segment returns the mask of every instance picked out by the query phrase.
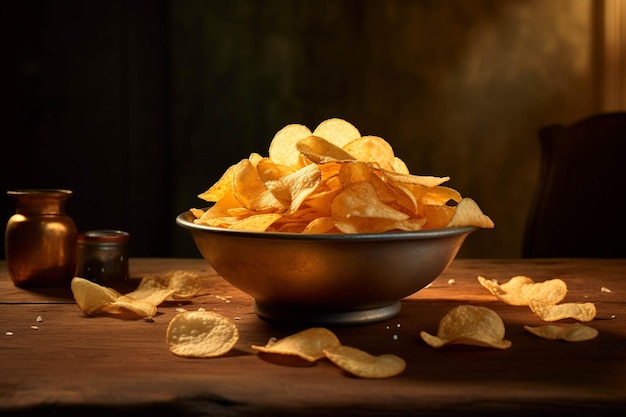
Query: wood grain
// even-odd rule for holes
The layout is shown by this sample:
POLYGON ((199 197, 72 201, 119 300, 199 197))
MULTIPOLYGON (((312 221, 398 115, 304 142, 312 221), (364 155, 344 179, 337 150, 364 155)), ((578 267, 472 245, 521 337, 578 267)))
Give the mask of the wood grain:
POLYGON ((124 320, 108 316, 85 316, 69 298, 13 288, 3 262, 0 266, 0 414, 4 415, 37 415, 44 412, 134 415, 151 412, 170 412, 179 415, 214 415, 237 416, 262 415, 331 415, 344 414, 368 416, 499 415, 519 416, 534 413, 557 415, 612 415, 626 408, 626 260, 457 260, 429 287, 405 299, 400 314, 391 320, 368 325, 332 328, 343 343, 377 354, 394 353, 408 361, 405 373, 387 380, 366 380, 347 376, 325 359, 309 367, 298 361, 278 361, 251 350, 251 344, 264 344, 269 337, 282 337, 302 329, 299 325, 276 325, 257 318, 250 297, 226 283, 201 259, 131 259, 133 282, 147 273, 161 274, 174 269, 186 269, 202 274, 203 293, 188 303, 170 303, 159 307, 159 314, 152 320, 124 320), (527 275, 538 281, 556 277, 566 280, 569 290, 566 301, 591 301, 597 304, 598 317, 590 324, 601 332, 597 339, 583 343, 549 342, 526 333, 522 326, 542 324, 528 308, 503 305, 483 289, 475 278, 480 275, 505 281, 515 275, 527 275), (178 308, 190 309, 204 308, 230 317, 239 328, 241 338, 233 351, 223 357, 210 359, 185 359, 170 354, 165 343, 165 329, 178 308), (426 346, 418 336, 421 329, 435 334, 439 320, 450 308, 463 303, 487 306, 498 313, 506 324, 506 338, 512 341, 512 347, 504 351, 456 346, 438 350, 426 346))

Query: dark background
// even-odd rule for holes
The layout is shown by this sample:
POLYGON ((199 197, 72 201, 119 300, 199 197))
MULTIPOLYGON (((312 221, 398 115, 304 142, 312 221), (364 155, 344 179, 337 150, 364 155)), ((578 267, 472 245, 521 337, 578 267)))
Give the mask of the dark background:
POLYGON ((0 207, 5 223, 14 211, 14 202, 6 196, 6 190, 35 187, 66 188, 75 191, 66 208, 80 229, 122 229, 131 233, 131 256, 199 256, 188 234, 173 223, 177 214, 203 203, 196 196, 210 186, 228 166, 256 151, 264 155, 275 132, 288 123, 302 123, 313 129, 321 120, 339 116, 355 124, 362 133, 385 137, 415 174, 452 176, 449 185, 474 198, 496 223, 496 229, 470 235, 459 257, 519 257, 523 229, 538 171, 539 149, 535 132, 548 123, 569 123, 601 108, 598 54, 597 3, 592 0, 509 0, 449 1, 421 0, 244 0, 222 1, 181 0, 35 1, 3 2, 0 26, 4 46, 2 132, 0 167, 0 207))

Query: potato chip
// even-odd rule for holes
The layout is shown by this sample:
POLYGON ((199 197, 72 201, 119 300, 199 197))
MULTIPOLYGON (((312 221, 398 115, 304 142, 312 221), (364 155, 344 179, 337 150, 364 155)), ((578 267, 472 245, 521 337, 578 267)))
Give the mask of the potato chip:
POLYGON ((456 207, 455 211, 450 221, 446 227, 469 226, 475 226, 483 228, 490 228, 494 227, 493 221, 483 213, 477 203, 473 200, 469 198, 462 198, 456 207))
POLYGON ((265 231, 275 222, 283 216, 278 213, 265 213, 263 214, 257 214, 246 217, 231 224, 228 228, 233 230, 252 231, 265 231))
POLYGON ((393 171, 397 173, 404 174, 409 174, 410 172, 409 168, 403 160, 395 156, 393 166, 393 171))
MULTIPOLYGON (((177 300, 193 298, 201 289, 201 283, 199 275, 187 271, 179 270, 168 272, 165 276, 160 276, 152 274, 147 275, 143 277, 135 290, 125 295, 135 299, 145 299, 154 297, 154 293, 158 290, 169 290, 170 294, 165 298, 171 300, 177 300)), ((152 300, 157 301, 160 296, 157 296, 152 300)), ((160 301, 155 304, 160 304, 160 301)))
POLYGON ((139 300, 123 295, 122 295, 112 302, 102 305, 100 311, 105 313, 114 314, 122 314, 126 312, 130 312, 140 317, 154 317, 157 313, 157 303, 160 303, 173 292, 170 290, 160 290, 157 292, 152 294, 152 297, 157 297, 160 299, 151 301, 143 299, 139 300))
POLYGON ((512 278, 504 284, 500 284, 495 281, 479 276, 478 280, 482 286, 488 290, 499 299, 507 304, 517 306, 528 306, 530 301, 534 299, 546 304, 556 304, 563 300, 567 292, 567 286, 565 282, 559 279, 553 279, 542 282, 535 283, 530 277, 522 276, 516 276, 512 278))
POLYGON ((374 379, 389 378, 398 375, 404 371, 406 367, 406 362, 398 356, 391 354, 384 354, 376 356, 357 348, 343 345, 338 345, 333 347, 325 348, 323 353, 330 361, 343 370, 355 376, 362 378, 370 378, 374 379))
POLYGON ((315 136, 309 136, 309 137, 301 140, 296 143, 296 149, 312 162, 318 164, 322 164, 334 162, 341 162, 355 161, 356 159, 341 148, 335 145, 323 138, 315 136))
POLYGON ((441 319, 436 336, 430 334, 424 331, 419 332, 421 337, 428 345, 434 348, 439 348, 448 345, 458 344, 503 349, 509 348, 512 343, 508 340, 504 340, 505 332, 505 326, 501 319, 496 312, 486 307, 469 305, 461 305, 452 309, 441 319))
POLYGON ((166 341, 171 352, 177 356, 202 358, 222 356, 230 351, 236 344, 239 338, 239 333, 237 328, 228 318, 215 312, 203 311, 186 311, 176 315, 169 323, 166 334, 166 341))
POLYGON ((331 232, 332 230, 336 228, 335 220, 331 217, 319 217, 312 220, 307 224, 302 233, 315 234, 323 234, 331 232))
POLYGON ((437 205, 427 204, 422 207, 422 212, 426 220, 424 227, 424 229, 434 229, 445 228, 449 224, 451 219, 454 214, 455 208, 444 205, 437 205))
POLYGON ((233 179, 232 188, 235 199, 240 202, 242 206, 250 210, 264 212, 275 212, 285 207, 284 204, 276 198, 261 180, 258 175, 256 167, 248 160, 244 159, 237 164, 233 172, 233 179))
POLYGON ((265 184, 268 181, 278 181, 283 177, 291 174, 297 171, 292 167, 285 166, 276 163, 269 158, 262 158, 257 164, 256 166, 259 177, 265 184))
POLYGON ((78 277, 72 279, 71 288, 78 307, 87 314, 105 313, 118 315, 129 312, 141 317, 152 317, 156 315, 158 306, 167 300, 178 300, 191 298, 199 292, 201 285, 199 275, 185 271, 180 270, 170 272, 164 277, 150 275, 144 276, 135 290, 124 295, 115 290, 78 277))
POLYGON ((189 299, 197 295, 201 289, 201 282, 200 277, 198 274, 183 270, 175 270, 170 272, 166 275, 167 285, 167 289, 174 289, 175 291, 172 297, 174 300, 189 299))
POLYGON ((313 327, 288 336, 281 339, 271 338, 265 346, 253 345, 252 348, 260 352, 285 355, 292 355, 297 356, 310 362, 314 362, 325 357, 324 350, 331 347, 340 345, 339 338, 331 331, 322 327, 313 327))
POLYGON ((383 171, 383 178, 390 182, 403 184, 407 184, 420 185, 426 187, 434 187, 442 184, 450 180, 450 177, 423 176, 406 173, 401 173, 393 171, 383 171))
POLYGON ((548 304, 536 299, 530 299, 529 306, 532 311, 544 321, 551 322, 566 319, 573 319, 582 322, 588 322, 593 320, 596 315, 596 309, 595 304, 590 302, 578 303, 548 304))
POLYGON ((579 342, 588 341, 596 338, 599 333, 597 329, 578 323, 570 323, 566 324, 552 324, 533 327, 534 326, 524 326, 524 329, 536 336, 549 340, 561 340, 569 342, 579 342))
POLYGON ((331 203, 331 213, 333 218, 344 220, 354 217, 383 219, 395 221, 407 220, 410 216, 383 203, 379 198, 373 185, 365 181, 356 183, 350 184, 337 194, 331 203))
POLYGON ((205 211, 202 212, 200 216, 195 216, 197 217, 196 222, 203 224, 208 224, 217 219, 229 216, 232 216, 231 210, 236 209, 240 209, 241 205, 234 196, 232 192, 229 192, 212 206, 205 211))
POLYGON ((297 211, 303 203, 316 189, 321 180, 322 174, 318 166, 313 164, 302 168, 295 172, 286 176, 282 177, 279 181, 285 186, 289 193, 290 197, 290 206, 286 213, 288 215, 297 211))
POLYGON ((391 202, 391 205, 399 207, 404 211, 411 214, 411 215, 419 217, 419 207, 417 199, 415 195, 405 186, 401 184, 388 184, 396 195, 395 201, 391 202))
POLYGON ((238 164, 236 164, 229 167, 224 173, 218 181, 206 191, 198 195, 199 198, 204 200, 208 202, 216 202, 222 199, 227 194, 231 192, 232 186, 233 174, 238 164))
POLYGON ((277 164, 298 169, 302 166, 301 155, 296 148, 295 145, 298 141, 307 137, 311 136, 311 131, 305 126, 298 124, 291 124, 278 131, 272 140, 269 147, 269 158, 277 164))
MULTIPOLYGON (((450 201, 455 201, 454 207, 463 199, 461 195, 456 189, 440 185, 432 187, 422 187, 419 193, 419 199, 423 205, 439 205, 449 207, 452 207, 446 205, 450 201)), ((418 194, 414 188, 413 190, 414 193, 418 194)))
POLYGON ((352 184, 365 182, 372 185, 379 200, 387 205, 391 205, 399 200, 400 195, 392 185, 387 183, 382 180, 374 169, 368 164, 358 161, 342 164, 338 174, 339 180, 342 188, 345 188, 352 184))
POLYGON ((105 287, 83 278, 76 277, 71 280, 71 290, 78 306, 84 313, 89 314, 100 312, 103 305, 113 302, 122 295, 120 293, 111 288, 105 287))
POLYGON ((377 167, 386 170, 395 172, 395 157, 393 149, 389 143, 380 137, 374 136, 364 136, 351 141, 341 148, 358 160, 363 162, 372 163, 377 167))
POLYGON ((353 125, 345 120, 338 118, 331 118, 320 123, 313 132, 312 135, 323 138, 336 146, 341 148, 348 143, 362 136, 361 135, 357 128, 353 125))

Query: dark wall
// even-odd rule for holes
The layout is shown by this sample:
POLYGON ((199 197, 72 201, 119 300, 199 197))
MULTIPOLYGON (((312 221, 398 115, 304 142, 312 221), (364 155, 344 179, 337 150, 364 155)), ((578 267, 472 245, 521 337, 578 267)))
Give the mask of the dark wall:
POLYGON ((593 0, 482 0, 478 1, 394 0, 112 0, 108 1, 30 0, 1 5, 0 24, 6 59, 2 69, 5 91, 0 169, 0 209, 6 220, 15 208, 6 195, 8 189, 32 187, 70 188, 76 192, 66 207, 80 229, 113 228, 131 232, 131 256, 199 256, 188 235, 174 224, 176 214, 203 203, 196 196, 215 182, 227 167, 254 152, 265 154, 274 133, 288 123, 302 123, 312 128, 328 117, 342 117, 354 123, 363 133, 383 136, 414 173, 451 176, 449 185, 474 198, 494 220, 497 228, 471 235, 459 255, 466 257, 519 257, 525 219, 538 171, 539 149, 535 132, 545 123, 569 123, 596 110, 598 86, 593 65, 593 0))
POLYGON ((0 174, 2 216, 6 221, 14 209, 14 203, 6 195, 6 190, 21 188, 65 188, 73 190, 74 194, 67 204, 67 210, 81 229, 121 229, 131 232, 131 253, 140 256, 163 256, 171 254, 171 181, 167 124, 167 36, 166 27, 167 9, 164 1, 30 1, 2 3, 2 39, 6 43, 4 64, 5 98, 4 130, 0 174))

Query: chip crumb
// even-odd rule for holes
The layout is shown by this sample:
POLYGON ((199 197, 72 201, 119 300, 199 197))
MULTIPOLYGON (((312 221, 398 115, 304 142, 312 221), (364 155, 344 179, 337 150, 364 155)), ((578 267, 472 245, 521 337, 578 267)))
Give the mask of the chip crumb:
POLYGON ((39 327, 35 325, 31 325, 30 328, 34 330, 38 330, 39 328, 39 327))
POLYGON ((398 328, 402 327, 401 326, 400 323, 397 323, 396 326, 398 328))
POLYGON ((448 282, 449 286, 450 285, 456 284, 456 281, 453 279, 449 279, 448 282))
POLYGON ((234 317, 234 320, 242 320, 242 318, 238 316, 234 317))
POLYGON ((601 292, 610 293, 612 292, 612 290, 606 287, 601 287, 601 292))
POLYGON ((230 298, 231 300, 232 296, 227 296, 215 295, 215 297, 227 303, 230 303, 230 298))
POLYGON ((196 310, 199 311, 206 311, 206 309, 202 307, 200 307, 196 310))
POLYGON ((37 315, 36 321, 38 322, 42 322, 43 320, 42 316, 40 314, 38 317, 37 315))
POLYGON ((4 333, 6 334, 5 335, 9 336, 13 336, 14 334, 13 332, 9 331, 8 331, 4 333))
POLYGON ((180 313, 186 311, 186 309, 182 307, 179 307, 175 309, 175 311, 180 313))
POLYGON ((393 341, 398 340, 398 335, 396 334, 395 333, 392 337, 392 339, 395 340, 393 341))

